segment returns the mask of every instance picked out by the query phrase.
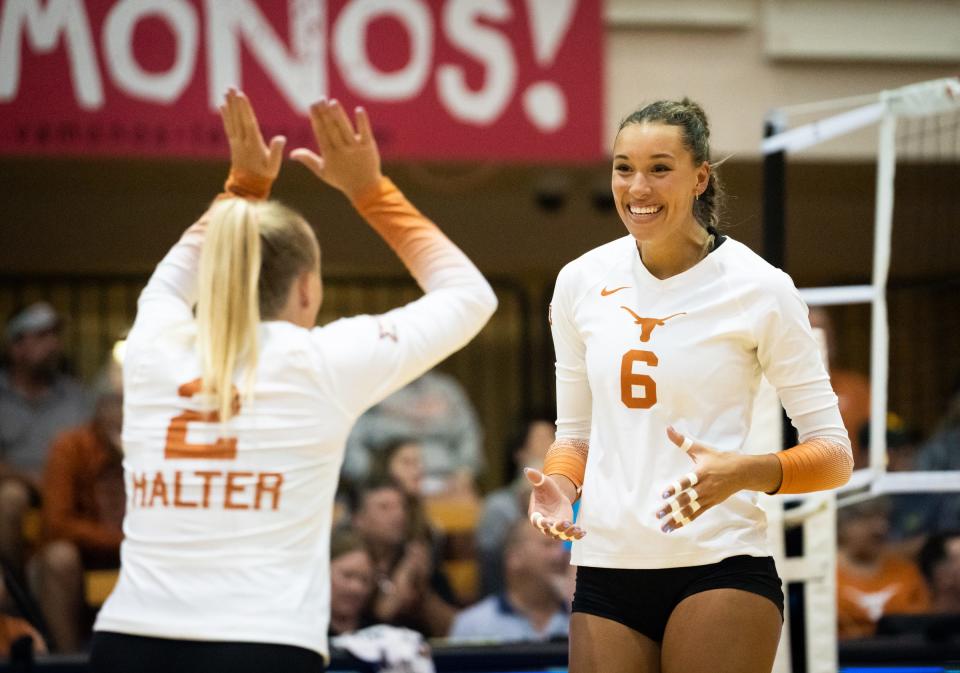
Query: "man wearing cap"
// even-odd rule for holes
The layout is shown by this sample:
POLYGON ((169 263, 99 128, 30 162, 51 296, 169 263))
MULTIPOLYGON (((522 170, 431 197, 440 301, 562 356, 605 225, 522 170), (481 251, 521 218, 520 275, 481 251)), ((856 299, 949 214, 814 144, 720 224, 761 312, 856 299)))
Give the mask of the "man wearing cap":
POLYGON ((28 306, 13 316, 5 328, 6 361, 0 372, 0 557, 17 569, 23 567, 22 522, 24 514, 31 504, 38 504, 40 480, 49 447, 57 433, 87 420, 90 414, 90 401, 83 387, 75 380, 61 371, 62 347, 60 336, 60 319, 53 307, 43 301, 28 306))

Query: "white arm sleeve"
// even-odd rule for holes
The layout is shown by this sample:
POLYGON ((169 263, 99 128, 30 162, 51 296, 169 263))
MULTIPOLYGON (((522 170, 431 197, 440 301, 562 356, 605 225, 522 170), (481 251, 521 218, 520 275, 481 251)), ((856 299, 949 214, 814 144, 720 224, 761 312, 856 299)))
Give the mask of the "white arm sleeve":
POLYGON ((566 439, 589 440, 592 415, 592 394, 587 377, 584 342, 572 319, 575 302, 573 291, 576 286, 572 269, 568 265, 559 273, 550 307, 550 322, 556 357, 557 440, 566 439))
POLYGON ((760 318, 757 335, 758 359, 766 377, 776 389, 782 404, 797 431, 800 444, 814 438, 830 440, 844 447, 850 453, 850 442, 839 412, 837 395, 833 391, 820 349, 810 325, 807 308, 790 278, 781 272, 779 281, 771 283, 770 300, 760 318))
MULTIPOLYGON (((417 300, 380 316, 360 316, 338 321, 313 333, 324 360, 323 367, 332 376, 328 382, 346 412, 354 417, 422 374, 470 341, 488 321, 497 306, 496 296, 486 280, 465 254, 431 223, 420 215, 395 191, 385 189, 383 199, 386 222, 396 218, 397 212, 404 218, 412 218, 408 233, 392 232, 393 245, 427 294, 417 300)), ((376 213, 379 204, 374 203, 367 211, 376 213)))
POLYGON ((142 340, 150 340, 158 331, 171 324, 193 320, 192 309, 197 299, 197 278, 200 257, 206 229, 206 213, 183 234, 157 266, 139 297, 136 319, 128 337, 128 355, 136 351, 136 344, 142 340))

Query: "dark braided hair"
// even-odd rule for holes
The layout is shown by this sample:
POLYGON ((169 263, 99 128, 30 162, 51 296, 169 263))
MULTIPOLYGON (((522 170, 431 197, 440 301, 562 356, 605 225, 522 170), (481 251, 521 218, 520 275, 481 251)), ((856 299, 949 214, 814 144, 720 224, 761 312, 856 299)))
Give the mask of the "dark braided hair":
MULTIPOLYGON (((691 153, 694 163, 699 166, 703 161, 710 162, 709 127, 706 115, 702 108, 696 103, 687 98, 677 101, 660 100, 638 109, 626 117, 619 126, 618 132, 630 124, 649 123, 659 123, 681 127, 684 147, 691 153)), ((694 216, 700 225, 707 229, 718 228, 724 195, 723 188, 715 171, 711 169, 707 187, 694 202, 693 207, 694 216)))

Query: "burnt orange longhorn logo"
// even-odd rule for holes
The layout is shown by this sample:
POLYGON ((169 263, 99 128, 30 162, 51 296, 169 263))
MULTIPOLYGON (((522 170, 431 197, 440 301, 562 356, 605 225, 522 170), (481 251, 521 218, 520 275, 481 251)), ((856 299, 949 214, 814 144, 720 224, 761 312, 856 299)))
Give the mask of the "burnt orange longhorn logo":
POLYGON ((678 316, 687 314, 684 312, 676 313, 663 318, 644 318, 639 316, 629 308, 625 306, 619 306, 628 312, 634 319, 636 324, 641 325, 641 332, 640 341, 645 343, 649 341, 655 328, 664 325, 666 321, 678 316))

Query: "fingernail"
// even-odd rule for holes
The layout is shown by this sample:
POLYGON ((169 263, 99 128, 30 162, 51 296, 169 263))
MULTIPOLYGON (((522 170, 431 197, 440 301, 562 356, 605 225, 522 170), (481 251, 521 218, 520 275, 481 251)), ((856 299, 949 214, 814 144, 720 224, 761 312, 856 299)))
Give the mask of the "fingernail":
POLYGON ((665 533, 667 533, 671 532, 672 528, 668 525, 666 525, 662 527, 662 531, 665 533))
POLYGON ((662 498, 664 498, 665 499, 670 497, 671 493, 671 491, 667 490, 662 493, 662 498))

